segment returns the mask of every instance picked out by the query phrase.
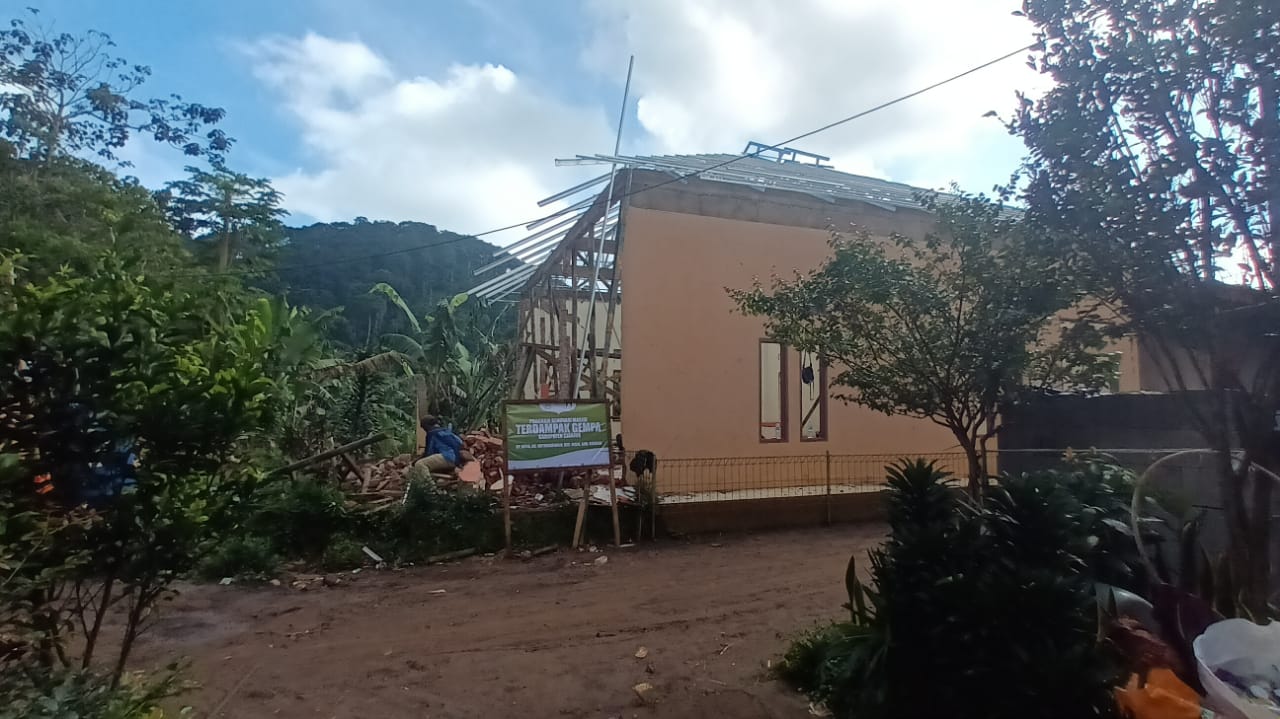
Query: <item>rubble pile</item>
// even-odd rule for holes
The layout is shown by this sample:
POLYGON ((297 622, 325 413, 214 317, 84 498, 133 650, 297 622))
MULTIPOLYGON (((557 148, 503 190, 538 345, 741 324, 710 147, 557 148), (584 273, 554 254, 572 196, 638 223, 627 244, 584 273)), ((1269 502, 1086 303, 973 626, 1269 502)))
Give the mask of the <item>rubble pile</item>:
POLYGON ((486 487, 502 480, 504 471, 505 451, 504 441, 500 438, 494 437, 486 430, 476 430, 463 437, 464 450, 472 455, 479 466, 481 477, 486 487))
MULTIPOLYGON (((395 501, 402 499, 406 491, 410 471, 417 457, 406 453, 394 457, 361 463, 359 473, 349 467, 345 473, 343 485, 354 504, 389 506, 395 501)), ((477 430, 463 436, 463 449, 473 457, 454 477, 437 477, 438 484, 445 487, 478 486, 498 494, 504 488, 505 447, 502 439, 485 430, 477 430)), ((521 476, 515 479, 511 491, 511 506, 515 508, 536 508, 579 499, 582 493, 576 489, 583 478, 583 473, 544 472, 521 476)), ((589 502, 608 504, 607 475, 604 470, 589 470, 593 474, 589 502)), ((626 486, 625 472, 616 477, 619 501, 623 503, 634 501, 634 489, 626 486)))

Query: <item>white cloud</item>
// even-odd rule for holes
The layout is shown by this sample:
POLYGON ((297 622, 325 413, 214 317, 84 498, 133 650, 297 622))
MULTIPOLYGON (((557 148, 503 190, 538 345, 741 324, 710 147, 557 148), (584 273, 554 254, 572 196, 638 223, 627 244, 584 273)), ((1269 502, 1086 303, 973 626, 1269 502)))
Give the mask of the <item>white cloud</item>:
MULTIPOLYGON (((255 75, 278 93, 301 130, 301 141, 313 165, 272 179, 290 210, 324 220, 340 220, 362 215, 375 219, 422 220, 457 232, 477 232, 544 214, 535 201, 575 182, 572 172, 553 167, 553 158, 611 146, 609 124, 603 109, 575 107, 544 95, 505 66, 488 64, 451 66, 438 77, 403 75, 371 48, 361 43, 308 34, 300 38, 268 38, 244 48, 254 63, 255 75)), ((520 237, 519 230, 486 239, 508 241, 520 237)))
MULTIPOLYGON (((634 84, 639 120, 653 152, 739 152, 748 140, 776 142, 920 88, 1033 41, 1031 25, 1011 15, 1018 3, 1005 0, 882 0, 850 2, 846 0, 649 0, 643 3, 588 0, 596 32, 583 57, 588 67, 605 76, 615 75, 632 52, 637 56, 634 84)), ((799 148, 831 155, 837 168, 934 187, 956 180, 977 191, 1008 179, 1022 148, 995 119, 982 117, 990 109, 1007 115, 1015 104, 1015 89, 1034 91, 1045 84, 1018 56, 930 93, 795 144, 799 148)))

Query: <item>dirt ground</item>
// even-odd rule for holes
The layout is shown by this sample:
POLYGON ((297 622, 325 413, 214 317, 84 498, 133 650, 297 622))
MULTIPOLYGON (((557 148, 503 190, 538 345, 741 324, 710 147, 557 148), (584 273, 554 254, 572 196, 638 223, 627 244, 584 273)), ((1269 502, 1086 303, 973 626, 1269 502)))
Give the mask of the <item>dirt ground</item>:
POLYGON ((182 656, 191 660, 189 675, 202 686, 182 699, 202 717, 358 718, 413 717, 746 717, 809 717, 806 701, 767 676, 766 661, 776 660, 795 631, 838 615, 843 601, 843 571, 851 552, 861 555, 882 536, 879 525, 847 526, 603 548, 599 553, 562 551, 525 562, 480 557, 445 566, 341 575, 343 584, 300 591, 287 587, 190 586, 168 607, 136 655, 138 666, 158 666, 182 656), (638 682, 652 683, 654 703, 642 706, 632 689, 638 682), (644 660, 634 657, 642 646, 648 651, 644 660))

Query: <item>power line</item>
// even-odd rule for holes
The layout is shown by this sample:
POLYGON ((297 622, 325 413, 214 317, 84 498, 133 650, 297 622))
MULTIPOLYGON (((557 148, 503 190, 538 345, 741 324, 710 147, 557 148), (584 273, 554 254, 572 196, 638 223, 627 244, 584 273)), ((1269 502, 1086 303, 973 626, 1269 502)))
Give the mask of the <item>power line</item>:
MULTIPOLYGON (((473 238, 478 238, 518 228, 559 216, 561 211, 531 219, 469 235, 461 236, 440 242, 385 252, 351 257, 332 261, 259 270, 247 270, 220 272, 193 273, 186 275, 164 275, 172 277, 210 277, 243 276, 273 272, 289 272, 386 257, 434 248, 473 238)), ((987 68, 1022 53, 1037 48, 1041 44, 1037 42, 1009 52, 909 93, 787 139, 772 144, 771 147, 782 147, 827 131, 903 102, 987 68)), ((758 156, 769 148, 763 147, 755 152, 742 154, 692 172, 673 176, 657 183, 620 194, 618 200, 688 179, 724 167, 741 160, 758 156)))

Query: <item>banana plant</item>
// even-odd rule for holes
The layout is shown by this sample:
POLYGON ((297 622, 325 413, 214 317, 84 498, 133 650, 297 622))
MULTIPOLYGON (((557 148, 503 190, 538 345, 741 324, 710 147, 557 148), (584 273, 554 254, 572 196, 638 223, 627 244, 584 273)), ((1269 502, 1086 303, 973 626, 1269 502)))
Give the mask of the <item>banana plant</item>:
MULTIPOLYGON (((420 322, 392 285, 378 282, 368 292, 386 301, 369 328, 367 343, 353 360, 331 363, 315 371, 320 378, 349 378, 352 386, 343 416, 362 429, 373 429, 365 419, 370 413, 370 403, 395 399, 397 405, 409 406, 408 390, 394 380, 395 375, 419 377, 427 389, 428 412, 448 419, 461 431, 496 424, 499 407, 510 377, 510 353, 505 345, 495 340, 497 319, 490 321, 483 305, 462 294, 443 300, 420 322), (409 328, 407 332, 382 332, 386 312, 397 311, 409 328), (401 396, 393 397, 386 384, 401 386, 401 396)), ((402 408, 392 413, 399 422, 405 412, 402 408)))

